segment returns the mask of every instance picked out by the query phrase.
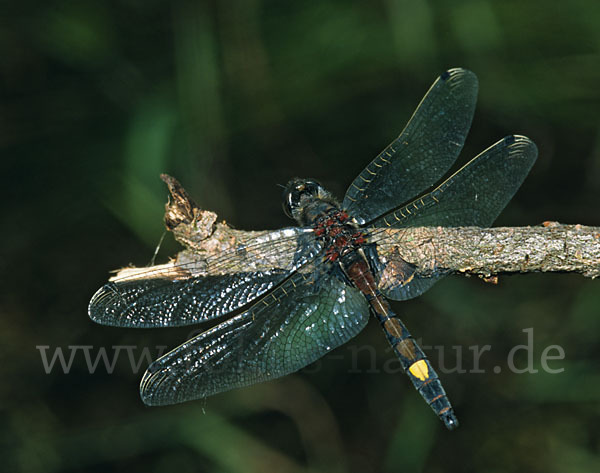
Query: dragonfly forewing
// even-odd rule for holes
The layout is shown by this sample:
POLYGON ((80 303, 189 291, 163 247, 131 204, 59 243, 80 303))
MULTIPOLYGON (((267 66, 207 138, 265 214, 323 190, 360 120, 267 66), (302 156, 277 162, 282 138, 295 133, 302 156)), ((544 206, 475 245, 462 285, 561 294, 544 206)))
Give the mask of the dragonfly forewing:
POLYGON ((471 125, 477 100, 478 82, 475 74, 465 69, 455 68, 444 73, 433 84, 421 102, 401 134, 366 167, 348 188, 342 206, 351 215, 362 218, 362 222, 367 223, 410 200, 425 189, 429 188, 443 176, 455 161, 462 148, 471 125))
POLYGON ((100 324, 115 326, 143 328, 187 325, 209 320, 242 309, 286 279, 294 271, 313 260, 321 251, 321 247, 310 237, 313 233, 301 228, 291 228, 275 231, 239 242, 232 248, 220 255, 202 260, 200 255, 183 263, 150 268, 146 271, 137 271, 128 276, 117 278, 103 286, 91 299, 88 310, 91 319, 100 324), (290 254, 289 258, 282 263, 281 255, 290 254))

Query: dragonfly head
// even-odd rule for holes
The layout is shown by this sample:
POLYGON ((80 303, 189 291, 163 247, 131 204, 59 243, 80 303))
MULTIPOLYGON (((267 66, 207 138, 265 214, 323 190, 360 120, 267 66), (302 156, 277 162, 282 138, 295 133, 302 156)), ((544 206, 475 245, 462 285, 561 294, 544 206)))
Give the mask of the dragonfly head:
POLYGON ((294 219, 301 225, 306 225, 311 223, 309 208, 321 203, 332 206, 337 206, 337 205, 331 194, 327 191, 316 180, 295 178, 288 182, 284 189, 283 196, 283 209, 287 216, 294 219))

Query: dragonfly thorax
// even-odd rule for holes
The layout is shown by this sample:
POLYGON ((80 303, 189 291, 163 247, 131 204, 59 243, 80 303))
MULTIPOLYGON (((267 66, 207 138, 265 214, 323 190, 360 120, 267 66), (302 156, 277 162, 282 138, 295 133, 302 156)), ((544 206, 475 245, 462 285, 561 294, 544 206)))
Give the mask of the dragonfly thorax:
POLYGON ((351 221, 349 216, 346 212, 336 208, 332 208, 328 212, 322 213, 314 222, 313 227, 316 236, 323 242, 326 254, 326 259, 332 261, 336 261, 342 258, 346 255, 354 251, 366 243, 366 238, 364 233, 351 221))
POLYGON ((333 261, 337 261, 346 255, 354 251, 366 242, 364 233, 359 230, 356 224, 340 206, 330 193, 323 188, 317 181, 297 178, 288 182, 283 195, 283 205, 285 213, 296 220, 302 226, 312 226, 316 237, 322 242, 325 249, 326 259, 333 261))

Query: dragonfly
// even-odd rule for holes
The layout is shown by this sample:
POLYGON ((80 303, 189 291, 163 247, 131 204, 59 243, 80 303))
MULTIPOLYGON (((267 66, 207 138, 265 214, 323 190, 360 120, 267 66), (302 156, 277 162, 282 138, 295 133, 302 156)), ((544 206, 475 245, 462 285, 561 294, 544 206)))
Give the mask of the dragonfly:
POLYGON ((381 259, 377 248, 390 237, 390 229, 433 226, 490 226, 524 181, 537 157, 537 146, 526 136, 510 135, 492 145, 434 188, 458 158, 473 120, 479 82, 475 74, 459 67, 444 72, 431 86, 400 135, 364 168, 350 185, 341 203, 314 179, 292 179, 283 191, 283 209, 298 225, 242 240, 230 251, 208 258, 204 264, 210 271, 199 277, 183 262, 173 274, 149 273, 112 280, 99 289, 89 303, 89 315, 94 322, 112 326, 145 328, 182 326, 215 320, 219 322, 151 363, 141 380, 140 393, 143 403, 153 406, 185 402, 284 376, 303 368, 359 334, 374 315, 412 384, 449 430, 458 427, 458 419, 433 365, 388 302, 407 300, 422 294, 446 274, 442 267, 424 276, 398 252, 381 259), (289 262, 281 267, 229 271, 241 265, 248 249, 272 256, 287 252, 289 262))

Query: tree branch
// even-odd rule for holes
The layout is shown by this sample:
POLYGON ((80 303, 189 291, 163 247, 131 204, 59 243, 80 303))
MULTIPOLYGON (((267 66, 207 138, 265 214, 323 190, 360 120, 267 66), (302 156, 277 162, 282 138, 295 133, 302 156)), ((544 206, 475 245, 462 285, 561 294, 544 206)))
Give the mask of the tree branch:
MULTIPOLYGON (((565 225, 554 222, 547 222, 540 226, 483 228, 477 227, 422 227, 395 229, 382 229, 381 235, 386 237, 378 244, 378 254, 384 263, 398 256, 416 267, 416 273, 425 277, 439 271, 447 273, 475 275, 495 284, 500 274, 539 272, 574 272, 590 278, 600 277, 600 227, 588 227, 580 225, 565 225)), ((233 229, 223 222, 217 223, 217 214, 199 208, 176 179, 164 174, 160 177, 168 185, 172 200, 166 204, 165 223, 167 228, 185 248, 169 263, 148 268, 123 268, 115 277, 148 277, 149 269, 154 277, 179 277, 181 265, 185 264, 185 276, 199 276, 213 274, 205 261, 231 251, 243 251, 243 256, 225 268, 219 266, 221 273, 268 270, 289 267, 295 249, 294 240, 289 240, 289 250, 265 256, 243 243, 251 238, 267 235, 269 231, 242 231, 233 229)))

